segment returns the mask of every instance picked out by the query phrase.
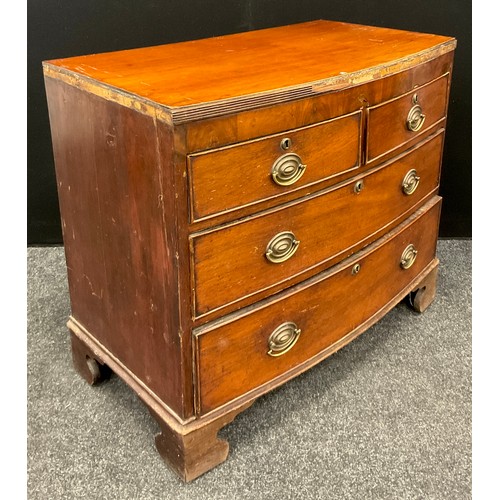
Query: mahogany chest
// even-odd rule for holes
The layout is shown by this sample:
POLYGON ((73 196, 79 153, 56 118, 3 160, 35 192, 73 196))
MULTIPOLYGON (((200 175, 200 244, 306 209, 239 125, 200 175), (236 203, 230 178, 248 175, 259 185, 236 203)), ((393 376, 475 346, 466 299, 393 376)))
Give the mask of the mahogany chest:
POLYGON ((90 383, 96 383, 112 370, 135 391, 161 425, 155 444, 165 460, 185 481, 193 479, 226 459, 229 445, 217 437, 218 431, 261 395, 315 365, 363 332, 406 296, 417 311, 423 311, 435 297, 438 262, 436 253, 441 201, 438 190, 455 40, 449 37, 326 21, 312 22, 194 41, 43 62, 49 108, 72 311, 68 322, 75 368, 90 383))

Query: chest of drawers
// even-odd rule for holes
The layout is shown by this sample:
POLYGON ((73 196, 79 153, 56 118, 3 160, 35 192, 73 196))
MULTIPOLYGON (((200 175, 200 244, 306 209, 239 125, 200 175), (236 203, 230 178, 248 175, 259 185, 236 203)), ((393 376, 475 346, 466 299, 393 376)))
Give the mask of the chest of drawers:
POLYGON ((325 21, 300 24, 183 43, 48 61, 43 63, 50 118, 72 311, 68 323, 75 369, 90 383, 97 383, 112 370, 143 400, 162 429, 155 442, 164 460, 185 480, 191 480, 225 460, 229 445, 217 437, 218 431, 259 396, 305 371, 359 335, 408 295, 415 310, 423 311, 434 298, 438 263, 435 255, 441 201, 438 189, 455 40, 449 37, 325 21))

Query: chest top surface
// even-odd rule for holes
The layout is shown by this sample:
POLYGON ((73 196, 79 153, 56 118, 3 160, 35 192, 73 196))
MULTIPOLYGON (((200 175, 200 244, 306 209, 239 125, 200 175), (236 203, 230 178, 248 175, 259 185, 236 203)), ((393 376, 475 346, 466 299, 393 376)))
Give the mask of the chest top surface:
POLYGON ((450 37, 330 21, 319 20, 310 22, 185 42, 53 60, 44 62, 45 70, 64 75, 68 75, 133 94, 171 109, 199 106, 208 103, 242 99, 249 96, 261 99, 286 89, 295 98, 349 86, 382 77, 408 68, 454 49, 456 41, 450 37))

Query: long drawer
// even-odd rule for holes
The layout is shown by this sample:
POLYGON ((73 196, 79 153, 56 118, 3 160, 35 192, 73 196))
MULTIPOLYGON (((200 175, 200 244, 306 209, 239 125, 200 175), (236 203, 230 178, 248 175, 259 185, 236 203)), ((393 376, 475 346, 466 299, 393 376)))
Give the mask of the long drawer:
POLYGON ((298 280, 301 274, 321 264, 333 264, 353 251, 348 251, 361 243, 367 244, 380 236, 391 223, 415 207, 438 187, 443 134, 439 133, 410 152, 383 166, 321 194, 254 217, 198 234, 193 234, 191 239, 194 315, 198 317, 229 304, 235 303, 280 283, 289 285, 298 280))
POLYGON ((392 231, 349 259, 271 299, 245 309, 240 313, 194 330, 197 373, 196 385, 200 412, 205 413, 269 382, 305 362, 349 334, 356 327, 368 321, 404 290, 435 258, 441 200, 437 195, 432 200, 392 231))

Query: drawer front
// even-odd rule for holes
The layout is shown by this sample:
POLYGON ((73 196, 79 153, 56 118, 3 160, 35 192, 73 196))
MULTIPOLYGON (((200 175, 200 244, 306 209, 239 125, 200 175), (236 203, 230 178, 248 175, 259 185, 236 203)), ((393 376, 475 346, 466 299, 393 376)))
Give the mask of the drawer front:
POLYGON ((443 136, 442 132, 395 161, 327 192, 256 217, 192 237, 192 258, 195 316, 200 316, 228 304, 233 303, 280 283, 292 284, 292 279, 322 263, 333 263, 346 255, 347 250, 363 241, 373 241, 386 226, 419 203, 438 186, 443 136), (406 195, 402 184, 405 179, 412 184, 411 173, 414 169, 419 180, 416 189, 406 195))
POLYGON ((448 91, 448 75, 445 75, 428 84, 421 86, 397 98, 373 107, 368 108, 367 133, 367 163, 389 152, 422 135, 446 115, 448 91))
POLYGON ((280 297, 235 316, 235 319, 218 327, 208 328, 195 333, 198 382, 198 400, 200 411, 205 413, 271 381, 308 360, 350 333, 354 327, 368 321, 407 287, 434 260, 439 222, 440 198, 435 198, 404 223, 363 251, 344 262, 288 291, 280 297), (411 244, 418 252, 411 266, 405 270, 402 265, 402 256, 411 244))
POLYGON ((194 221, 236 209, 298 190, 358 167, 360 158, 360 136, 361 110, 353 114, 314 125, 219 149, 188 155, 190 190, 191 220, 194 221))

